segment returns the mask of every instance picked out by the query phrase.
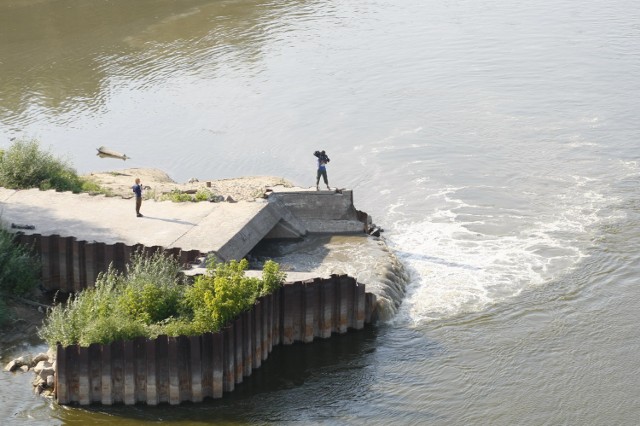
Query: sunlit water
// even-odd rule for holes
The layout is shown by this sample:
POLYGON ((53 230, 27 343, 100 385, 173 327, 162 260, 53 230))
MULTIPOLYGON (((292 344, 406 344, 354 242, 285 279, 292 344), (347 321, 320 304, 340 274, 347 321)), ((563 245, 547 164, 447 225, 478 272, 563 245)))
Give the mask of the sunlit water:
MULTIPOLYGON (((280 2, 258 1, 52 1, 4 0, 0 8, 0 148, 10 145, 9 138, 35 137, 59 155, 67 156, 80 172, 128 167, 157 167, 179 180, 265 174, 281 176, 305 187, 315 183, 314 149, 328 151, 330 185, 354 189, 356 207, 371 214, 411 279, 399 310, 391 320, 366 331, 309 345, 281 348, 235 393, 222 400, 180 407, 68 409, 30 395, 27 376, 0 375, 2 418, 12 423, 27 421, 43 424, 88 423, 140 424, 161 419, 193 424, 209 422, 274 422, 348 424, 634 424, 640 419, 637 313, 640 254, 638 168, 640 89, 640 3, 630 1, 418 1, 280 2), (95 148, 104 145, 133 157, 125 163, 95 157, 95 148)), ((3 361, 19 349, 2 351, 3 361)))

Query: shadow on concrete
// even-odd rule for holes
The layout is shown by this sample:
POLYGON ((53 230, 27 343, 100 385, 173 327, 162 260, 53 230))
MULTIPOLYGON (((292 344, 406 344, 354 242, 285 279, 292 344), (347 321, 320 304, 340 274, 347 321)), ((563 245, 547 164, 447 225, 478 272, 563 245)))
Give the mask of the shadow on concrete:
POLYGON ((80 241, 98 241, 108 243, 119 242, 120 238, 107 226, 97 226, 95 220, 84 220, 77 218, 61 218, 52 210, 44 208, 39 208, 36 210, 31 206, 23 204, 2 203, 0 206, 0 215, 6 221, 11 221, 32 224, 35 228, 26 234, 59 235, 65 237, 75 237, 80 241))
POLYGON ((196 226, 196 223, 185 221, 178 219, 169 219, 144 215, 141 219, 148 219, 161 221, 179 224, 185 225, 196 226))

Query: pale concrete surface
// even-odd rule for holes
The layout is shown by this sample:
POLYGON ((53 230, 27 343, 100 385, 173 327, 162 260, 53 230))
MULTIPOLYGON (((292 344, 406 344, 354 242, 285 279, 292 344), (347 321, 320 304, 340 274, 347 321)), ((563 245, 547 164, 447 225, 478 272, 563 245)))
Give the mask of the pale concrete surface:
POLYGON ((353 191, 345 189, 321 190, 308 190, 297 188, 275 188, 270 198, 279 201, 285 209, 298 219, 301 225, 310 233, 330 234, 351 233, 365 233, 365 224, 359 221, 353 201, 353 191))
POLYGON ((0 187, 0 219, 6 228, 11 230, 11 223, 23 226, 33 226, 34 230, 20 229, 26 234, 57 235, 64 237, 75 237, 78 241, 99 242, 108 244, 121 243, 129 245, 159 246, 214 254, 222 261, 242 258, 264 238, 301 238, 310 233, 364 233, 364 224, 358 221, 351 191, 320 191, 291 188, 273 191, 268 199, 230 203, 191 202, 175 203, 168 201, 158 202, 150 200, 143 201, 141 211, 144 217, 137 218, 135 214, 135 199, 35 190, 11 190, 0 187))
POLYGON ((147 246, 178 247, 184 250, 199 250, 203 252, 216 252, 231 240, 263 209, 269 204, 264 200, 254 202, 224 203, 201 202, 197 203, 183 203, 144 201, 141 210, 144 217, 135 217, 135 200, 116 197, 92 196, 85 194, 59 193, 54 191, 24 190, 17 191, 0 188, 0 218, 8 229, 12 223, 20 225, 34 225, 35 229, 21 231, 30 234, 72 236, 79 240, 103 242, 109 244, 120 242, 130 245, 141 244, 147 246))

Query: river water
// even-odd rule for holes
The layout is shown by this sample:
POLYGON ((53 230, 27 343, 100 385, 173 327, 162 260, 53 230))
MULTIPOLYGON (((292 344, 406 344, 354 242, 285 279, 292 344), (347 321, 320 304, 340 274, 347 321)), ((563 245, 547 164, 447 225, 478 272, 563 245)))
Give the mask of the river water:
MULTIPOLYGON (((638 151, 640 143, 640 3, 629 0, 448 1, 440 0, 313 1, 204 0, 3 0, 0 4, 0 148, 10 145, 10 138, 35 138, 83 172, 131 167, 157 167, 178 180, 259 175, 279 175, 303 187, 315 184, 315 149, 325 149, 332 160, 328 168, 330 185, 354 189, 356 207, 371 214, 411 278, 399 310, 391 319, 368 330, 308 345, 279 348, 252 378, 223 400, 175 407, 64 408, 30 394, 28 375, 0 374, 2 424, 148 424, 163 420, 185 424, 221 423, 364 424, 637 424, 640 417, 640 332, 636 326, 640 301, 640 203, 638 151), (126 163, 94 156, 102 144, 132 157, 126 163)), ((1 353, 4 361, 25 348, 14 348, 1 353)))

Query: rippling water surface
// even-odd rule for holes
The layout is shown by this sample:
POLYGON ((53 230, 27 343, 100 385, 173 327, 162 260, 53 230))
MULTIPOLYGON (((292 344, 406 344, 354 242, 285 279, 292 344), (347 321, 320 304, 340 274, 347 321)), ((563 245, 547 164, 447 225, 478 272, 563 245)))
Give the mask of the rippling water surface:
MULTIPOLYGON (((624 0, 510 2, 505 0, 469 1, 196 1, 6 0, 0 3, 0 148, 9 146, 11 138, 37 138, 59 155, 68 157, 80 172, 131 167, 157 167, 179 180, 256 175, 280 175, 304 187, 315 183, 313 150, 325 149, 330 157, 330 185, 354 188, 356 205, 386 229, 384 237, 411 277, 400 311, 389 321, 371 329, 317 343, 278 349, 257 374, 225 400, 175 407, 62 408, 29 394, 24 376, 0 375, 2 416, 11 422, 140 424, 169 419, 183 424, 257 422, 364 424, 636 424, 640 414, 638 398, 640 334, 637 330, 640 256, 638 169, 640 90, 640 3, 624 0), (103 144, 133 157, 125 163, 97 158, 94 149, 103 144)), ((18 350, 3 350, 3 361, 18 350)))

